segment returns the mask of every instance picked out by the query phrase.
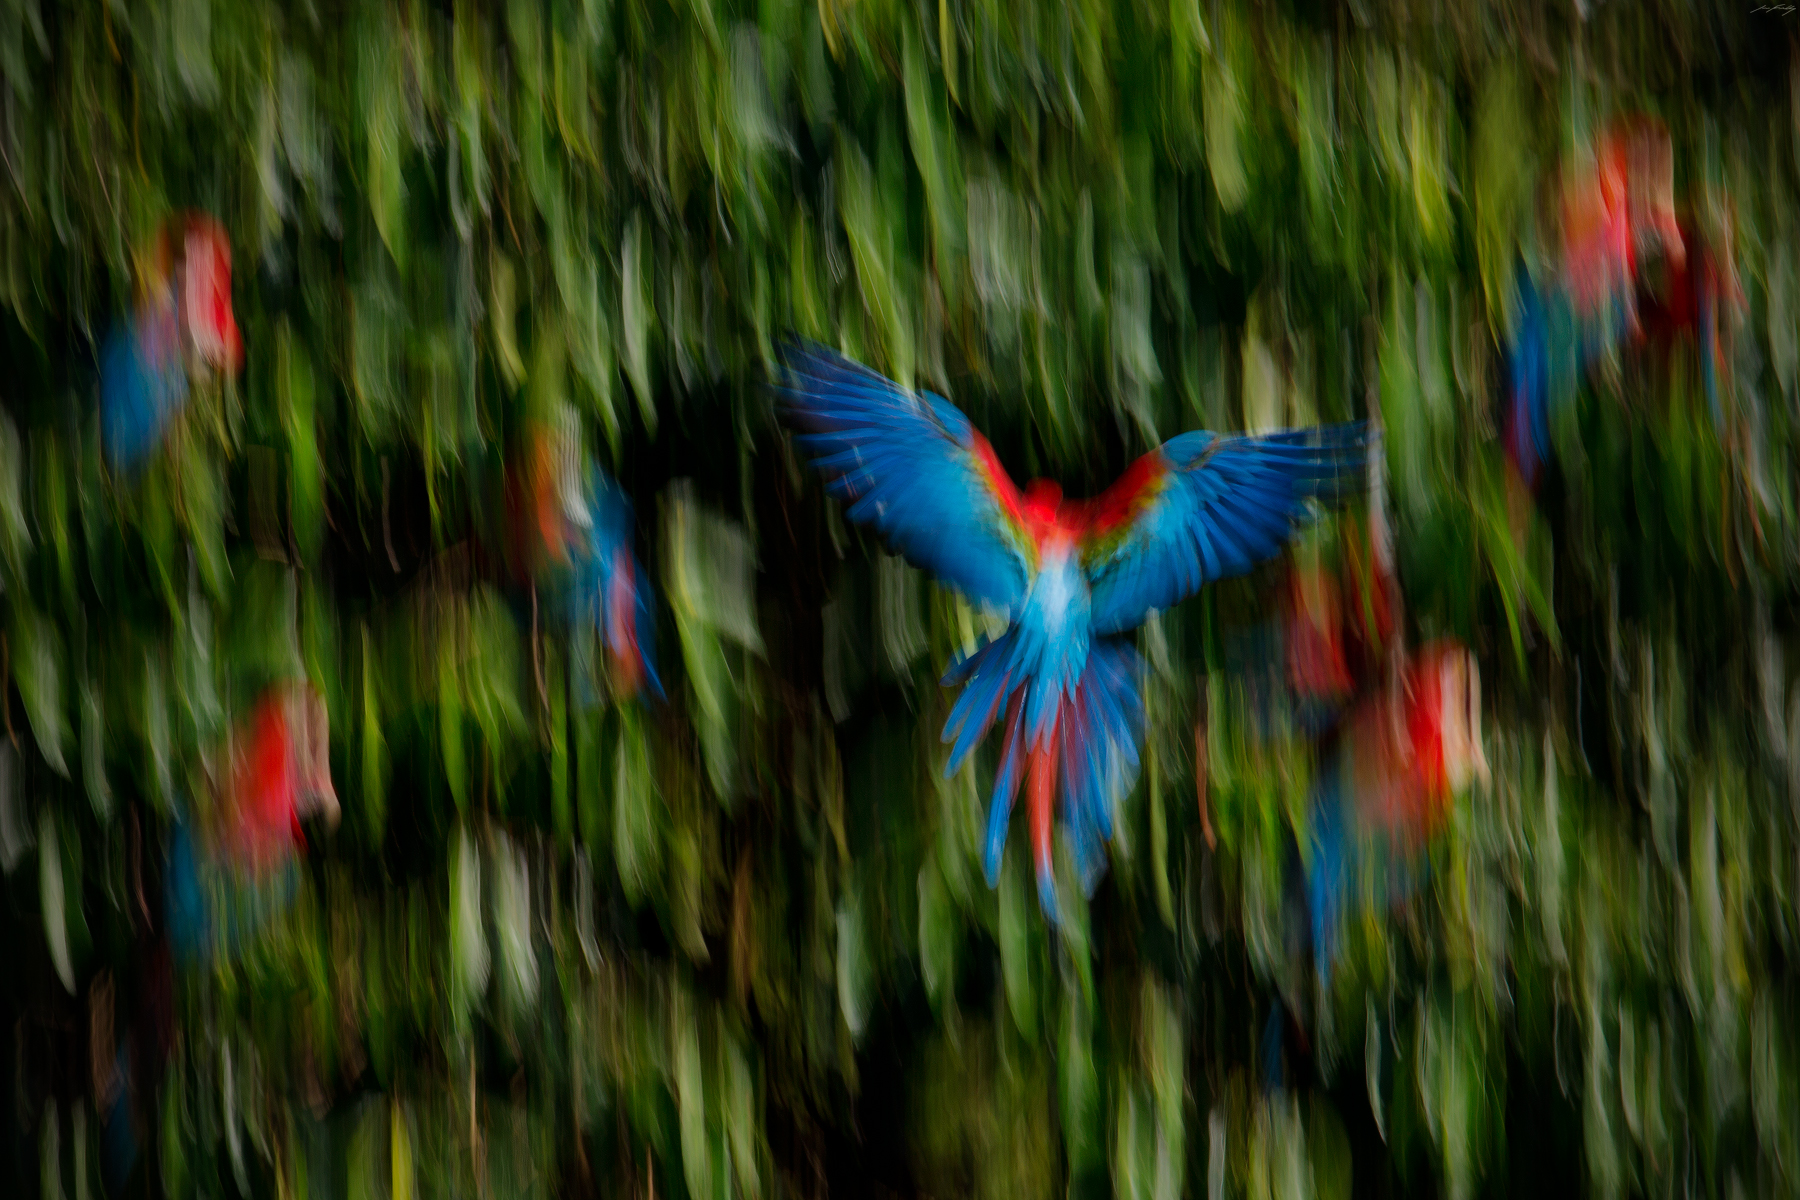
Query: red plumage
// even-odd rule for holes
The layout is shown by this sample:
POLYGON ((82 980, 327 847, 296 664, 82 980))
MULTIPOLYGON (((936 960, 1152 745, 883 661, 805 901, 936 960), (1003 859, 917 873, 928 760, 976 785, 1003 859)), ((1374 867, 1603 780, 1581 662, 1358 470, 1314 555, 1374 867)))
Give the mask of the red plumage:
POLYGON ((1360 521, 1346 516, 1336 569, 1329 569, 1322 564, 1296 565, 1287 583, 1285 656, 1288 685, 1302 702, 1342 703, 1361 689, 1364 680, 1376 669, 1396 625, 1398 585, 1360 521))
POLYGON ((1169 465, 1166 455, 1159 448, 1139 457, 1121 476, 1098 497, 1070 505, 1072 520, 1080 537, 1103 539, 1131 525, 1168 475, 1169 465))
POLYGON ((576 533, 559 491, 560 461, 565 452, 554 430, 534 421, 523 435, 504 483, 508 533, 504 550, 515 578, 529 579, 551 564, 567 564, 576 533))
POLYGON ((218 222, 202 214, 189 214, 184 221, 182 276, 183 321, 190 345, 200 362, 210 368, 234 373, 242 366, 242 343, 231 303, 231 257, 228 237, 218 222))
POLYGON ((1350 789, 1361 824, 1381 830, 1402 844, 1424 842, 1440 827, 1452 795, 1477 774, 1485 776, 1488 769, 1479 743, 1479 673, 1471 654, 1458 643, 1443 641, 1426 645, 1404 668, 1397 684, 1366 700, 1351 717, 1346 733, 1350 740, 1352 771, 1350 789))
POLYGON ((220 852, 251 873, 264 873, 277 866, 305 842, 299 821, 309 812, 322 811, 335 823, 338 806, 329 771, 327 714, 322 698, 308 686, 282 685, 268 691, 223 747, 223 761, 215 766, 216 794, 213 837, 220 852))
POLYGON ((1579 314, 1592 317, 1611 301, 1626 303, 1628 324, 1636 319, 1629 309, 1634 283, 1645 260, 1660 255, 1675 263, 1685 259, 1685 242, 1675 217, 1673 198, 1673 150, 1669 134, 1660 121, 1644 116, 1629 116, 1614 123, 1561 172, 1558 184, 1563 235, 1563 271, 1565 284, 1579 314))

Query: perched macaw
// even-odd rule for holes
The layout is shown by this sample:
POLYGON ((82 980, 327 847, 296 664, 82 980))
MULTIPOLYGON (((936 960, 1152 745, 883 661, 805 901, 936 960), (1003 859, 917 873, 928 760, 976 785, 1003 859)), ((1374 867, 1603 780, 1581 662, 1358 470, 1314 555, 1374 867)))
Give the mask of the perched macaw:
POLYGON ((1322 973, 1329 971, 1336 957, 1336 937, 1343 912, 1360 885, 1373 883, 1379 900, 1400 901, 1416 886, 1416 868, 1423 846, 1443 824, 1452 796, 1489 772, 1480 742, 1480 672, 1471 654, 1458 644, 1446 642, 1427 646, 1406 665, 1397 686, 1370 697, 1347 719, 1335 752, 1316 782, 1306 836, 1305 876, 1316 963, 1322 973))
POLYGON ((1010 628, 952 664, 943 683, 964 685, 942 733, 954 745, 945 772, 954 773, 1003 713, 1005 739, 990 814, 984 866, 991 885, 997 879, 1012 803, 1021 779, 1027 782, 1031 840, 1042 907, 1057 920, 1051 856, 1052 801, 1061 780, 1062 809, 1085 886, 1096 883, 1116 801, 1135 778, 1143 721, 1138 656, 1125 636, 1156 610, 1168 608, 1215 580, 1243 574, 1281 550, 1312 499, 1363 478, 1368 434, 1363 423, 1253 437, 1195 431, 1177 437, 1139 459, 1111 489, 1092 501, 1065 500, 1056 484, 1039 479, 1020 493, 1001 466, 991 446, 960 411, 939 396, 911 391, 821 347, 795 346, 780 386, 786 418, 801 431, 797 441, 854 521, 871 524, 900 553, 971 600, 1005 614, 1010 628))
POLYGON ((654 596, 647 574, 633 552, 635 521, 632 503, 619 486, 599 468, 589 465, 583 486, 579 441, 566 423, 555 427, 533 422, 528 428, 505 485, 510 543, 504 548, 516 579, 531 582, 545 599, 549 618, 599 632, 610 664, 615 694, 630 698, 646 687, 659 699, 663 693, 653 662, 655 623, 654 596))
POLYGON ((160 445, 165 430, 184 405, 190 382, 214 372, 236 372, 242 364, 242 346, 231 304, 230 245, 221 226, 205 215, 189 214, 172 223, 179 238, 179 254, 171 250, 171 230, 165 226, 146 255, 133 316, 107 339, 100 360, 102 433, 106 455, 118 468, 136 467, 160 445))
POLYGON ((293 863, 296 852, 306 846, 300 820, 317 812, 335 826, 340 810, 330 775, 328 715, 322 697, 310 687, 283 685, 267 691, 210 765, 214 784, 214 806, 197 828, 179 820, 172 829, 167 891, 171 937, 183 958, 203 957, 221 943, 229 953, 291 899, 297 884, 293 863))

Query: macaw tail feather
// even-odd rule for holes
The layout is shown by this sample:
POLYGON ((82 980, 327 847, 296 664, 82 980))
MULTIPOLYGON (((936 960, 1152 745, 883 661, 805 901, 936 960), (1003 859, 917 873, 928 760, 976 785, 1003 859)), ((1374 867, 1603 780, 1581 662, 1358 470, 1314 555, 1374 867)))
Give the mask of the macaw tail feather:
POLYGON ((586 503, 592 522, 590 569, 599 571, 592 597, 607 644, 621 673, 621 682, 633 694, 646 685, 659 700, 665 696, 654 665, 655 618, 654 593, 647 573, 632 549, 635 537, 635 515, 631 500, 618 484, 596 468, 589 471, 586 503))
POLYGON ((984 857, 985 874, 990 887, 997 885, 1011 809, 1024 770, 1023 739, 1019 737, 1023 709, 1021 688, 1008 703, 1005 736, 1001 761, 996 774, 993 797, 991 802, 984 857))
POLYGON ((1014 693, 1015 672, 1008 665, 1017 631, 1009 630, 965 656, 959 656, 942 679, 943 686, 966 685, 953 706, 943 731, 942 741, 955 743, 945 769, 945 778, 952 777, 985 736, 999 714, 1002 704, 1023 694, 1023 688, 1014 693))
POLYGON ((1325 985, 1340 955, 1339 939, 1347 913, 1358 900, 1385 907, 1400 906, 1416 895, 1429 876, 1429 863, 1419 847, 1361 824, 1346 793, 1341 764, 1332 764, 1321 778, 1314 794, 1309 826, 1310 860, 1304 869, 1316 969, 1325 985))
POLYGON ((1052 800, 1057 782, 1059 757, 1051 743, 1055 733, 1053 728, 1051 737, 1028 751, 1028 812, 1032 853, 1041 906, 1046 915, 1053 924, 1060 924, 1054 881, 1051 832, 1052 800))
POLYGON ((610 666, 614 695, 624 701, 647 690, 659 701, 666 698, 655 664, 656 607, 654 590, 644 566, 632 550, 635 522, 631 501, 618 486, 598 470, 592 470, 584 500, 589 526, 572 547, 567 567, 556 572, 543 592, 548 618, 568 630, 572 638, 578 684, 574 701, 584 711, 598 703, 601 689, 595 681, 594 634, 610 666))
POLYGON ((646 686, 658 700, 665 698, 653 659, 655 624, 653 593, 642 567, 628 549, 622 547, 615 552, 615 562, 607 586, 606 637, 624 692, 633 695, 646 686))
POLYGON ((1091 895, 1104 869, 1103 845, 1113 834, 1115 803, 1135 784, 1144 717, 1138 686, 1139 658, 1127 641, 1107 640, 1093 644, 1073 688, 1041 681, 1016 682, 1014 673, 997 665, 1006 661, 1010 631, 954 665, 946 678, 968 681, 945 726, 944 740, 955 740, 949 771, 953 773, 1005 707, 1005 734, 989 815, 984 865, 990 886, 997 882, 1013 802, 1021 783, 1027 783, 1032 850, 1042 907, 1049 917, 1057 921, 1051 835, 1058 785, 1076 867, 1085 893, 1091 895), (1043 731, 1034 734, 1029 724, 1029 689, 1056 687, 1061 693, 1043 731))
POLYGON ((665 692, 654 664, 655 634, 656 628, 654 602, 654 591, 640 564, 637 571, 637 638, 636 642, 641 669, 652 694, 659 701, 665 699, 665 692))

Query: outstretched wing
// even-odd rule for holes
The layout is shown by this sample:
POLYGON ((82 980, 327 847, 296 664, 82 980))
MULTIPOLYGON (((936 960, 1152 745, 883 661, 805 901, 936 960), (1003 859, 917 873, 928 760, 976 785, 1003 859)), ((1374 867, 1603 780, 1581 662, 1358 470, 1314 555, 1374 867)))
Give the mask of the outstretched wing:
POLYGON ((1335 494, 1363 480, 1369 437, 1365 421, 1259 436, 1220 436, 1203 430, 1178 436, 1139 460, 1115 486, 1090 504, 1081 560, 1092 590, 1092 629, 1096 637, 1123 632, 1141 623, 1151 611, 1169 608, 1211 582, 1247 573, 1258 563, 1274 556, 1293 533, 1310 499, 1335 494))
POLYGON ((824 477, 831 496, 847 503, 851 520, 872 525, 897 552, 976 601, 1013 613, 1022 601, 1035 566, 1035 547, 1022 522, 1018 491, 999 464, 989 443, 958 409, 934 394, 910 391, 820 346, 791 344, 785 356, 786 375, 778 385, 783 416, 801 432, 796 442, 824 477))

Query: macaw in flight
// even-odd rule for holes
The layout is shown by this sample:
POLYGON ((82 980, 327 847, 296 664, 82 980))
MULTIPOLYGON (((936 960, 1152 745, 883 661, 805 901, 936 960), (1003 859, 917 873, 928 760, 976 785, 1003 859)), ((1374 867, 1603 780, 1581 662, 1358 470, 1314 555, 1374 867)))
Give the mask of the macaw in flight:
POLYGON ((1411 894, 1418 881, 1416 866, 1426 843, 1443 825, 1453 796, 1489 773, 1481 743, 1479 669, 1472 655, 1461 645, 1447 641, 1427 645, 1406 664, 1396 684, 1363 700, 1345 721, 1336 750, 1317 779, 1306 832, 1305 881, 1316 966, 1326 977, 1337 957, 1337 936, 1345 910, 1364 884, 1374 883, 1382 901, 1396 902, 1411 894))
POLYGON ((297 884, 293 858, 305 845, 301 819, 318 812, 333 827, 339 819, 339 805, 330 775, 328 714, 322 697, 310 686, 287 684, 269 689, 210 762, 214 799, 212 808, 194 830, 184 821, 174 826, 166 887, 171 937, 183 958, 207 957, 219 946, 232 953, 267 917, 290 902, 297 884))
POLYGON ((1134 783, 1144 716, 1137 684, 1141 662, 1125 636, 1157 610, 1169 608, 1213 581, 1244 574, 1281 551, 1314 498, 1333 495, 1365 477, 1368 437, 1365 422, 1255 436, 1184 433, 1140 458, 1107 492, 1092 500, 1066 500, 1055 483, 1038 479, 1021 492, 1010 480, 987 440, 946 399, 906 389, 820 346, 791 346, 779 386, 785 418, 801 432, 797 442, 854 521, 870 524, 903 556, 980 605, 1001 611, 1010 623, 1006 631, 953 662, 942 683, 963 686, 942 734, 953 746, 945 772, 953 775, 998 718, 1005 730, 986 839, 985 867, 990 886, 997 880, 1013 799, 1024 780, 1040 903, 1052 921, 1058 920, 1051 855, 1052 803, 1061 781, 1062 810, 1085 888, 1097 883, 1117 799, 1134 783))
MULTIPOLYGON (((1520 262, 1515 277, 1515 331, 1508 351, 1509 391, 1504 434, 1506 452, 1525 488, 1535 489, 1539 471, 1550 452, 1550 412, 1573 397, 1584 374, 1618 350, 1642 345, 1667 346, 1683 334, 1696 337, 1704 388, 1715 426, 1724 426, 1718 379, 1727 360, 1720 344, 1720 323, 1744 304, 1729 245, 1709 246, 1690 217, 1679 216, 1673 197, 1673 147, 1666 127, 1653 119, 1633 116, 1615 124, 1558 179, 1563 239, 1560 270, 1542 287, 1520 262)), ((1724 242, 1730 243, 1729 216, 1724 220, 1724 242)))
POLYGON ((1508 351, 1509 389, 1504 432, 1505 450, 1524 485, 1533 490, 1550 450, 1549 412, 1572 398, 1586 372, 1619 349, 1644 337, 1638 298, 1642 273, 1647 264, 1660 260, 1679 270, 1687 261, 1687 235, 1677 218, 1673 198, 1673 150, 1668 130, 1657 120, 1639 116, 1620 119, 1560 170, 1553 188, 1562 237, 1559 261, 1551 278, 1539 284, 1520 260, 1515 273, 1515 328, 1508 351))
POLYGON ((508 540, 504 550, 514 577, 547 597, 550 618, 574 626, 577 632, 597 629, 610 664, 614 695, 628 699, 646 688, 659 699, 664 693, 653 660, 655 629, 654 597, 648 575, 634 553, 635 521, 631 500, 613 479, 589 462, 583 474, 583 457, 572 412, 558 422, 529 421, 505 484, 508 540))
POLYGON ((164 432, 184 406, 190 383, 217 373, 235 373, 242 366, 242 344, 231 304, 230 243, 221 225, 203 214, 189 213, 165 225, 144 255, 134 316, 107 339, 100 359, 102 436, 106 457, 118 468, 130 470, 144 462, 161 443, 164 432))

